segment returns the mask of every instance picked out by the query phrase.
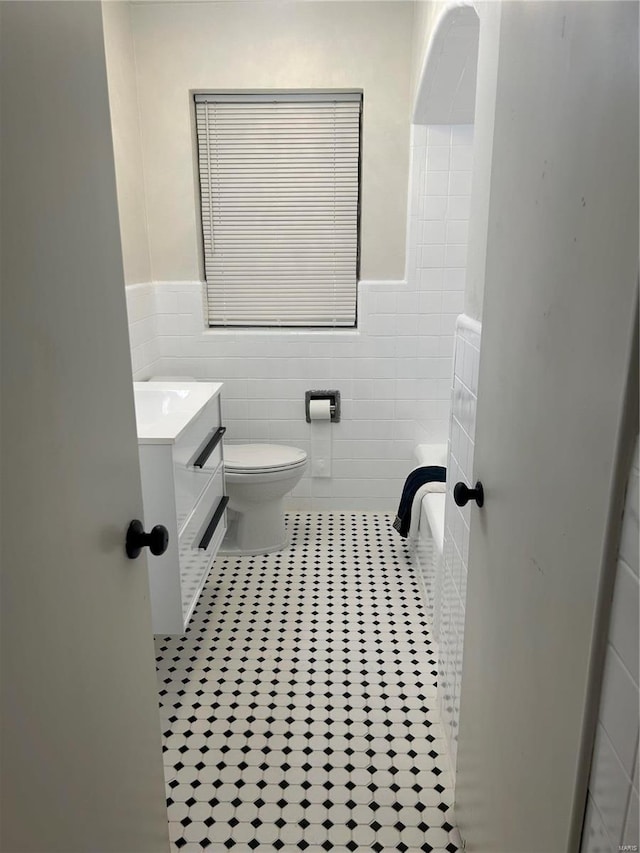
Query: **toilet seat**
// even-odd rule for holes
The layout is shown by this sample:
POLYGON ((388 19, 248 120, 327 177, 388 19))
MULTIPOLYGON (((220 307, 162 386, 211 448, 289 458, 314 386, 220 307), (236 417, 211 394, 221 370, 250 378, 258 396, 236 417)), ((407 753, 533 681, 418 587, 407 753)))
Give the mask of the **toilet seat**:
POLYGON ((224 450, 225 460, 225 468, 227 472, 239 474, 256 474, 270 472, 278 472, 296 469, 306 464, 307 454, 301 449, 288 446, 265 444, 241 444, 237 445, 226 445, 224 450))

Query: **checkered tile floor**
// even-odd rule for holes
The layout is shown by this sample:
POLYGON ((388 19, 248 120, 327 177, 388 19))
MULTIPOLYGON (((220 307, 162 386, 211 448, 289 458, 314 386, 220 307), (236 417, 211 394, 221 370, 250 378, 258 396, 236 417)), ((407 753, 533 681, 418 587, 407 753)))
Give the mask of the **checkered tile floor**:
POLYGON ((360 513, 290 514, 291 546, 282 553, 255 557, 217 558, 185 636, 156 638, 170 835, 174 851, 272 851, 316 853, 358 851, 458 851, 459 839, 450 806, 452 799, 443 736, 436 710, 435 681, 436 665, 417 579, 405 546, 392 529, 390 516, 360 513))

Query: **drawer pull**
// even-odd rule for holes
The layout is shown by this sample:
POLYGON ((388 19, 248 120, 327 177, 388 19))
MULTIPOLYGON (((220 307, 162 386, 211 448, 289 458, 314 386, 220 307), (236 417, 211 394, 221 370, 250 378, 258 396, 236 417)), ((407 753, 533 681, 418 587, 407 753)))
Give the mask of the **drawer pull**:
POLYGON ((210 521, 198 546, 199 549, 206 550, 212 538, 229 501, 229 497, 223 495, 210 521))
POLYGON ((193 464, 196 468, 202 468, 221 440, 227 428, 220 426, 214 433, 210 440, 206 444, 199 454, 193 464))

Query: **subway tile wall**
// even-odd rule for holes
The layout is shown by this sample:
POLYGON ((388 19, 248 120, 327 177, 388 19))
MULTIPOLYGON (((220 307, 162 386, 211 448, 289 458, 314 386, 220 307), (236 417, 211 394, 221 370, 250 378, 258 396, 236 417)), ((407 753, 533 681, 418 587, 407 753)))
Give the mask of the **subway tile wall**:
POLYGON ((223 406, 228 441, 283 442, 311 451, 312 426, 306 423, 304 405, 306 389, 338 389, 341 393, 341 422, 332 425, 332 478, 311 478, 309 468, 289 499, 289 506, 300 509, 395 509, 405 476, 412 464, 411 456, 416 440, 416 411, 433 424, 434 432, 442 429, 448 413, 448 362, 439 352, 437 335, 420 337, 418 319, 414 314, 395 314, 392 306, 409 291, 404 282, 360 283, 358 331, 321 332, 205 330, 201 283, 160 283, 155 285, 157 335, 160 357, 155 371, 162 375, 177 375, 224 381, 223 406))
POLYGON ((395 510, 407 472, 413 467, 412 454, 414 444, 445 442, 448 427, 455 318, 463 306, 472 155, 472 126, 412 127, 412 161, 408 210, 406 281, 359 282, 357 330, 326 332, 303 331, 205 330, 202 282, 158 282, 142 287, 152 287, 153 317, 142 314, 146 291, 129 294, 132 349, 135 379, 144 379, 154 374, 188 376, 225 382, 224 403, 228 441, 262 441, 296 445, 310 452, 312 427, 305 422, 304 401, 305 390, 335 388, 341 391, 342 422, 332 425, 332 477, 327 479, 311 478, 309 469, 289 498, 289 509, 311 510, 334 509, 395 510))
MULTIPOLYGON (((447 359, 447 381, 450 389, 454 343, 453 339, 456 317, 463 311, 473 150, 473 125, 413 125, 411 138, 410 194, 407 233, 407 257, 406 274, 409 288, 417 293, 417 307, 423 335, 438 332, 440 354, 447 359)), ((418 406, 415 415, 418 443, 446 442, 449 421, 449 411, 434 431, 434 425, 418 406)))
POLYGON ((588 801, 581 848, 582 853, 605 853, 622 849, 637 850, 640 844, 639 821, 638 754, 639 722, 639 603, 640 599, 639 560, 639 452, 637 443, 628 483, 605 662, 598 723, 589 784, 588 801))
POLYGON ((481 335, 481 325, 462 314, 456 321, 455 349, 447 469, 447 491, 445 509, 445 530, 441 573, 436 582, 435 629, 439 647, 438 664, 438 699, 452 769, 455 775, 457 751, 459 708, 469 546, 470 505, 460 508, 453 502, 453 485, 460 480, 472 487, 478 375, 481 335))
POLYGON ((157 334, 157 328, 155 298, 155 289, 153 283, 144 283, 126 286, 126 297, 129 331, 133 377, 135 381, 147 379, 156 373, 159 359, 159 342, 157 334))

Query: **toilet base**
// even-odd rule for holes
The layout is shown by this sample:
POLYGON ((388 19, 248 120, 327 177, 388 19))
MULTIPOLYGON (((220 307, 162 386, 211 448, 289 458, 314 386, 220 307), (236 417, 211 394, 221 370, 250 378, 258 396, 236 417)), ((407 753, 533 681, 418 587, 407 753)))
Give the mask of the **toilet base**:
POLYGON ((284 520, 284 508, 282 499, 265 503, 257 503, 241 512, 229 510, 228 528, 219 551, 221 555, 248 556, 278 552, 288 547, 290 539, 284 520))

